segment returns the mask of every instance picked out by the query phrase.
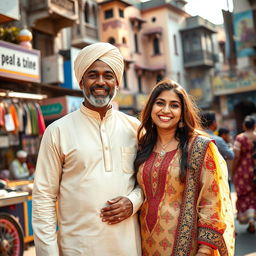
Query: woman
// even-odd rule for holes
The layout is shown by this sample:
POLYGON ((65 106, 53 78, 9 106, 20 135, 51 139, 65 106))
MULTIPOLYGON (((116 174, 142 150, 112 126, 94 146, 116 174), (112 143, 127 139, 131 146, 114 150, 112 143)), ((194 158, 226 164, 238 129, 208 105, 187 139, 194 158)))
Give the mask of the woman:
POLYGON ((209 138, 202 136, 197 111, 185 90, 173 81, 166 80, 157 84, 153 89, 142 113, 141 124, 138 133, 138 151, 135 161, 135 168, 138 172, 137 176, 138 182, 144 191, 145 200, 142 206, 140 215, 143 255, 180 256, 233 255, 234 250, 234 232, 232 208, 229 196, 229 190, 227 180, 227 172, 225 162, 219 153, 215 145, 209 138))
POLYGON ((238 135, 235 140, 234 146, 235 158, 232 165, 232 170, 233 180, 237 196, 236 206, 237 210, 237 218, 241 224, 248 224, 247 232, 251 233, 255 233, 256 207, 256 185, 253 181, 254 171, 256 167, 255 159, 253 157, 253 153, 255 153, 256 136, 256 132, 254 131, 255 121, 253 117, 247 116, 244 120, 243 124, 244 132, 238 135))

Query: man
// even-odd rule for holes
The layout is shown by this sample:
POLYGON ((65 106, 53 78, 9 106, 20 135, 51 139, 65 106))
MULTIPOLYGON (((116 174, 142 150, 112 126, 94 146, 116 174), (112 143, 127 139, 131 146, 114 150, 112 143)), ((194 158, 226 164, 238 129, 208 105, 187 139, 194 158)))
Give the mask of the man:
MULTIPOLYGON (((230 140, 230 133, 229 129, 225 128, 219 128, 218 130, 218 134, 225 142, 229 148, 233 153, 233 147, 230 140)), ((232 176, 231 171, 232 161, 233 161, 232 159, 228 159, 226 160, 227 164, 229 177, 228 176, 228 181, 230 189, 231 189, 232 176)))
POLYGON ((136 135, 139 121, 135 118, 113 109, 110 104, 115 95, 121 79, 124 67, 123 58, 116 47, 107 43, 96 43, 82 49, 75 60, 74 67, 76 78, 84 94, 84 100, 79 109, 52 123, 46 130, 42 139, 36 169, 33 196, 33 227, 37 256, 45 255, 54 256, 60 255, 67 256, 111 256, 137 256, 141 255, 139 228, 136 213, 143 200, 142 190, 135 186, 135 176, 133 166, 136 150, 136 135), (58 243, 56 235, 56 215, 55 204, 58 199, 58 243))
POLYGON ((229 129, 225 128, 219 128, 218 131, 218 136, 222 137, 225 142, 231 146, 230 143, 230 133, 229 129))
POLYGON ((201 115, 202 126, 204 127, 206 133, 207 132, 215 142, 218 149, 221 154, 225 160, 234 159, 234 153, 232 149, 228 145, 221 137, 214 134, 217 128, 217 125, 215 112, 211 111, 207 112, 203 112, 201 115))
POLYGON ((28 179, 30 175, 29 170, 26 163, 27 159, 27 152, 23 150, 19 150, 16 154, 16 158, 11 162, 9 169, 10 169, 11 177, 12 179, 17 180, 28 179))

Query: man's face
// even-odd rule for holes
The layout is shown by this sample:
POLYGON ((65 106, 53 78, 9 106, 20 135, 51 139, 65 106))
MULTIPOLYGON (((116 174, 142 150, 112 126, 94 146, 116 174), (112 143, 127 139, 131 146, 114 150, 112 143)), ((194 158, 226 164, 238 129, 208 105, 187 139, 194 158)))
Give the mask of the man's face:
POLYGON ((85 105, 89 108, 93 109, 98 108, 103 108, 107 107, 116 94, 116 90, 118 86, 117 80, 115 74, 111 68, 105 63, 101 61, 97 60, 86 70, 80 83, 80 87, 83 91, 84 96, 86 100, 85 105))
POLYGON ((17 157, 18 159, 21 163, 25 163, 27 159, 26 157, 17 157))
POLYGON ((229 133, 226 133, 222 135, 222 137, 226 143, 229 143, 230 141, 230 137, 229 133))

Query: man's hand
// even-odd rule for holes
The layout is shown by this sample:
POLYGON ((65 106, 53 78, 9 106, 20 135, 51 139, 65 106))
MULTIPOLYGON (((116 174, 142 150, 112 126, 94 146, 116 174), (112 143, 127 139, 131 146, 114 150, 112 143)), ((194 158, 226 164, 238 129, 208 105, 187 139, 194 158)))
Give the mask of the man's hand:
POLYGON ((132 203, 128 198, 119 196, 121 197, 117 197, 106 202, 109 204, 108 206, 101 209, 101 213, 100 217, 101 217, 103 222, 107 222, 109 224, 116 224, 124 220, 132 215, 133 211, 133 207, 132 203))

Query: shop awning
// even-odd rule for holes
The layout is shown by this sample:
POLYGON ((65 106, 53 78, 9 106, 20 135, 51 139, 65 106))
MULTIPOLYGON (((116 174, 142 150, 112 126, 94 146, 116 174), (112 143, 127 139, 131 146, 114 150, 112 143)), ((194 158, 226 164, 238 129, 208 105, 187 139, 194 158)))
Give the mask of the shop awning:
POLYGON ((151 66, 144 66, 137 64, 135 64, 135 70, 139 70, 153 72, 164 71, 166 70, 166 66, 163 64, 151 66))
POLYGON ((149 29, 144 32, 143 34, 144 36, 148 36, 157 34, 161 35, 162 33, 162 27, 156 27, 149 29))
POLYGON ((129 17, 129 20, 132 22, 136 21, 137 22, 142 23, 146 23, 147 21, 139 17, 129 17))

